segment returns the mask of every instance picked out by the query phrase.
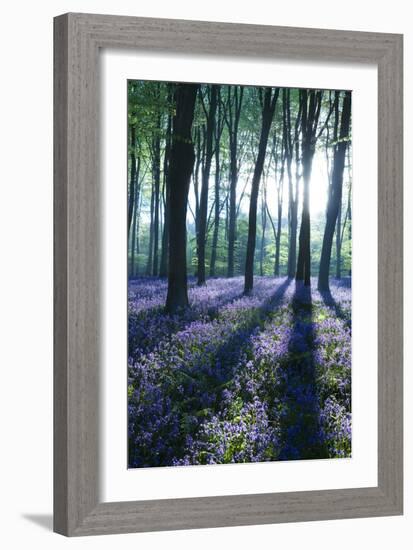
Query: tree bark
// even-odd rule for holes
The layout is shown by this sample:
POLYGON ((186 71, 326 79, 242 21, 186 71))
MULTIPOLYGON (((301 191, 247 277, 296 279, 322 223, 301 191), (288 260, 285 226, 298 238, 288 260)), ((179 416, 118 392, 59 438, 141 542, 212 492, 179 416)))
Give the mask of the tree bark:
POLYGON ((211 251, 210 270, 210 277, 215 277, 215 271, 217 252, 219 229, 220 213, 221 209, 220 204, 220 139, 222 130, 221 125, 221 113, 220 90, 218 89, 217 105, 218 111, 215 139, 215 170, 214 193, 215 202, 214 209, 214 227, 211 251))
POLYGON ((282 217, 283 195, 283 174, 280 179, 278 190, 277 215, 277 233, 276 240, 275 263, 275 276, 280 277, 280 259, 281 237, 282 217))
POLYGON ((190 84, 177 84, 175 93, 176 111, 173 121, 172 141, 168 177, 168 185, 170 193, 169 240, 168 289, 166 303, 166 311, 172 314, 179 312, 179 310, 188 306, 186 251, 186 216, 189 186, 195 158, 193 143, 191 137, 191 131, 198 85, 190 84))
POLYGON ((289 89, 283 89, 283 132, 285 147, 285 157, 287 172, 289 195, 288 216, 289 228, 288 259, 287 272, 288 278, 294 278, 296 270, 297 246, 298 208, 298 195, 300 152, 299 136, 300 130, 301 108, 301 102, 297 114, 294 129, 294 143, 291 134, 292 130, 291 125, 291 94, 289 89), (295 161, 296 165, 295 172, 295 188, 293 184, 292 167, 292 162, 294 151, 295 146, 295 161))
POLYGON ((136 178, 136 182, 135 197, 133 213, 131 241, 131 260, 129 270, 129 277, 133 277, 135 274, 135 263, 136 241, 136 235, 138 223, 139 210, 140 194, 139 176, 140 170, 140 158, 139 156, 137 161, 136 178))
POLYGON ((151 189, 150 212, 149 236, 148 252, 148 256, 146 270, 146 275, 149 276, 152 274, 153 264, 153 247, 154 225, 154 183, 152 180, 151 189))
MULTIPOLYGON (((154 138, 153 149, 153 168, 154 190, 154 213, 153 228, 154 232, 153 243, 153 267, 152 272, 153 276, 157 276, 158 274, 159 235, 159 221, 160 199, 160 143, 161 121, 160 113, 157 114, 157 131, 154 138)), ((158 89, 158 100, 159 98, 159 87, 158 89)))
POLYGON ((132 220, 132 216, 135 200, 136 171, 136 129, 133 124, 130 129, 131 133, 130 138, 130 164, 131 162, 130 177, 129 199, 128 208, 128 238, 129 236, 132 220))
MULTIPOLYGON (((288 138, 284 127, 281 151, 281 167, 277 187, 277 224, 275 244, 275 262, 274 273, 276 277, 280 277, 280 260, 281 238, 282 218, 283 196, 285 166, 287 158, 288 138)), ((277 181, 277 170, 275 170, 275 181, 277 181)), ((284 111, 285 102, 283 101, 283 111, 284 111)), ((283 99, 284 97, 285 89, 283 89, 283 99)), ((289 99, 289 93, 288 95, 288 101, 289 99)), ((285 118, 283 113, 283 119, 285 118)))
POLYGON ((310 246, 311 242, 310 205, 310 192, 309 188, 310 184, 313 157, 315 152, 317 127, 321 108, 321 103, 322 95, 321 91, 309 90, 300 90, 302 101, 302 156, 303 178, 303 202, 302 215, 299 239, 299 250, 297 262, 296 281, 303 281, 305 286, 310 286, 311 282, 311 250, 310 246))
POLYGON ((341 199, 340 202, 337 216, 336 229, 336 278, 341 280, 341 228, 342 206, 341 199))
MULTIPOLYGON (((171 144, 172 118, 171 113, 168 113, 168 118, 165 143, 165 148, 163 168, 164 202, 164 221, 162 239, 162 247, 160 264, 159 275, 161 277, 167 277, 168 249, 168 243, 169 239, 168 235, 169 223, 169 203, 170 201, 168 183, 168 175, 169 159, 171 144)), ((168 99, 168 107, 172 101, 172 92, 169 84, 168 99)))
MULTIPOLYGON (((321 255, 318 282, 318 289, 322 291, 329 291, 329 275, 331 258, 331 254, 333 239, 342 198, 342 186, 346 151, 348 143, 351 113, 351 92, 345 91, 341 116, 339 141, 335 143, 332 178, 328 200, 326 220, 321 255)), ((336 92, 336 99, 339 103, 339 92, 336 92)))
POLYGON ((203 168, 199 211, 198 240, 198 278, 197 282, 198 286, 204 285, 206 281, 205 258, 207 218, 208 210, 208 203, 209 181, 211 165, 214 152, 213 148, 216 119, 217 99, 217 85, 211 85, 210 90, 209 110, 206 113, 207 119, 205 137, 205 152, 203 168))
POLYGON ((265 248, 265 238, 267 219, 267 214, 265 205, 266 203, 266 198, 265 193, 263 188, 263 191, 261 205, 261 212, 262 232, 261 236, 260 257, 260 276, 264 276, 264 268, 263 268, 265 248))
POLYGON ((243 88, 235 86, 233 99, 231 98, 230 91, 230 87, 228 87, 227 122, 229 135, 230 171, 229 215, 228 226, 228 256, 227 277, 234 277, 236 229, 236 197, 238 177, 238 151, 237 153, 239 123, 243 96, 243 88))
MULTIPOLYGON (((205 149, 204 145, 205 141, 203 138, 200 125, 199 124, 194 132, 195 136, 195 166, 193 172, 193 181, 195 200, 195 206, 194 219, 195 225, 196 247, 196 255, 198 260, 199 240, 199 222, 200 200, 200 193, 199 189, 200 185, 200 181, 199 175, 201 167, 203 166, 205 149)), ((197 263, 194 275, 198 276, 198 263, 197 263)))
POLYGON ((271 88, 265 88, 262 111, 262 120, 260 138, 257 157, 252 180, 249 214, 248 236, 245 269, 244 294, 249 295, 253 288, 254 259, 256 240, 256 229, 257 205, 260 181, 263 169, 268 139, 271 126, 280 89, 276 87, 273 94, 271 88))

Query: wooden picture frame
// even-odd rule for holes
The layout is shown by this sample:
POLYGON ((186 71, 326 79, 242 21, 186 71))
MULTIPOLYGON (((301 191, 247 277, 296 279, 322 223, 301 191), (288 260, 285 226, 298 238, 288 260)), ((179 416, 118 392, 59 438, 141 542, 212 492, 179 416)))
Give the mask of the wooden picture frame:
POLYGON ((402 35, 296 28, 81 14, 64 14, 54 20, 54 195, 54 464, 54 531, 69 536, 244 525, 403 514, 402 379, 402 35), (141 49, 158 52, 167 51, 260 58, 283 57, 288 59, 341 61, 376 64, 378 68, 378 421, 378 487, 364 488, 107 503, 99 501, 99 328, 100 294, 98 270, 100 241, 98 156, 99 148, 98 100, 99 84, 98 58, 100 47, 141 49))

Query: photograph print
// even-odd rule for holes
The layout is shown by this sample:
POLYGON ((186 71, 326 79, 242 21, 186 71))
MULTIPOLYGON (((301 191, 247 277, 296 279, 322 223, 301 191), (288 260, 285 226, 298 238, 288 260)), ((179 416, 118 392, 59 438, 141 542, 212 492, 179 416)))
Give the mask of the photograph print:
POLYGON ((222 464, 351 457, 351 306, 352 204, 351 91, 129 80, 127 84, 128 178, 127 184, 128 340, 128 468, 222 464))

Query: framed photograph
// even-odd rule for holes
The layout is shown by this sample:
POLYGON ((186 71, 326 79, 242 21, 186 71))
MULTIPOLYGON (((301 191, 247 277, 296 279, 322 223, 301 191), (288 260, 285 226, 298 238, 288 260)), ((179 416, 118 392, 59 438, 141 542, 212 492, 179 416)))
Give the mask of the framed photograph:
POLYGON ((69 536, 244 525, 403 514, 402 361, 402 35, 65 13, 55 19, 54 254, 55 258, 54 423, 54 531, 69 536))

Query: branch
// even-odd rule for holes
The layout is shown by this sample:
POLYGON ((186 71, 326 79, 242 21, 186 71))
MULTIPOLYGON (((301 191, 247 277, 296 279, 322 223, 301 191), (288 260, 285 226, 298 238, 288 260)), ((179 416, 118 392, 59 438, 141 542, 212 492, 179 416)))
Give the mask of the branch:
POLYGON ((205 105, 204 99, 201 88, 199 91, 200 102, 206 117, 208 120, 209 115, 205 105))
POLYGON ((207 220, 206 235, 209 233, 210 229, 210 225, 212 213, 213 210, 215 205, 215 199, 214 199, 212 204, 210 210, 207 220))
POLYGON ((195 225, 196 225, 196 218, 194 213, 188 200, 188 207, 193 217, 195 225))
POLYGON ((335 104, 337 100, 335 97, 334 102, 331 103, 329 111, 325 121, 320 130, 316 136, 316 140, 318 140, 326 127, 327 126, 332 113, 334 109, 335 104))
POLYGON ((271 223, 275 240, 277 237, 277 233, 273 219, 269 210, 268 204, 266 201, 266 207, 267 213, 271 223))

